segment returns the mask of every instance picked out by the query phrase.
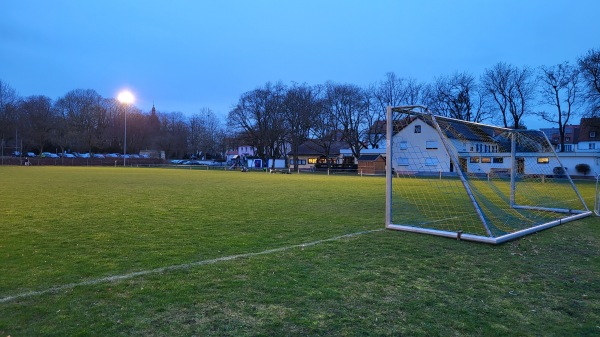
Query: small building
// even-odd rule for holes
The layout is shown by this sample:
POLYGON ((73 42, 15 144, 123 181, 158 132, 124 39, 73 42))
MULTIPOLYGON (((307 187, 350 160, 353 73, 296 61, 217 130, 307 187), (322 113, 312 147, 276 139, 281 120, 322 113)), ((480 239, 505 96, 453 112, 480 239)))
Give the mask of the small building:
MULTIPOLYGON (((311 170, 338 166, 350 165, 354 164, 354 157, 346 157, 341 154, 340 150, 346 143, 340 141, 324 142, 320 142, 317 140, 308 140, 299 146, 297 155, 298 155, 297 169, 302 170, 311 170)), ((289 165, 293 168, 294 164, 293 152, 288 152, 289 165)))
POLYGON ((139 153, 139 155, 143 158, 147 158, 160 159, 164 160, 166 158, 165 151, 159 150, 141 150, 139 153))
POLYGON ((379 154, 362 154, 358 159, 358 170, 359 174, 374 175, 385 175, 385 171, 386 163, 385 157, 379 154))

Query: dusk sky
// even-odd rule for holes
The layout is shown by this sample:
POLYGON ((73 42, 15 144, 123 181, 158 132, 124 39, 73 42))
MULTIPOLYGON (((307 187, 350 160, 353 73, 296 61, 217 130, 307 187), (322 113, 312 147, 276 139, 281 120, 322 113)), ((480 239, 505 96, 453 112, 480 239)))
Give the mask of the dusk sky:
MULTIPOLYGON (((93 89, 105 97, 116 97, 121 89, 128 88, 136 95, 136 107, 148 112, 154 102, 158 110, 164 112, 179 111, 191 116, 205 106, 224 118, 242 94, 268 82, 322 84, 329 80, 339 83, 352 83, 362 87, 383 80, 386 72, 394 72, 399 76, 429 82, 437 76, 466 71, 478 77, 482 71, 500 61, 519 66, 553 65, 567 61, 574 63, 590 49, 600 47, 600 1, 594 0, 479 0, 429 1, 425 0, 369 1, 288 0, 270 1, 97 0, 0 0, 0 78, 14 88, 21 96, 44 95, 57 99, 73 89, 93 89)), ((530 120, 530 126, 543 127, 530 120)))

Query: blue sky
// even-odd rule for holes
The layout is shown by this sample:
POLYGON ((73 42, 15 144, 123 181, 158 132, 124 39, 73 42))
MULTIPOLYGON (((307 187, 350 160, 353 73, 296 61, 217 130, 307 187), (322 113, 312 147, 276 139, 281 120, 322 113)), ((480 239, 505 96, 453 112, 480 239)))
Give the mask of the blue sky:
POLYGON ((76 88, 94 89, 104 97, 115 97, 122 88, 130 88, 137 97, 136 106, 148 112, 154 102, 158 110, 165 112, 180 111, 189 115, 206 106, 223 118, 243 93, 271 81, 319 84, 328 81, 356 84, 363 87, 383 79, 387 71, 428 83, 436 76, 466 71, 478 77, 484 69, 500 61, 520 66, 552 65, 568 61, 573 63, 590 49, 600 47, 599 0, 514 0, 394 1, 374 0, 366 1, 301 0, 257 1, 145 0, 141 1, 111 0, 0 0, 0 78, 24 96, 43 94, 55 99, 76 88))

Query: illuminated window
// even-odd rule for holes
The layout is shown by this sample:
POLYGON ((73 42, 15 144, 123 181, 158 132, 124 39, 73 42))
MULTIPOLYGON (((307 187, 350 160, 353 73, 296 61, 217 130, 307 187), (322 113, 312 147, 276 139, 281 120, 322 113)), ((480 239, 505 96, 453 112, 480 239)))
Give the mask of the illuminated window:
POLYGON ((481 163, 491 163, 491 158, 489 157, 482 157, 481 159, 481 163))
POLYGON ((541 157, 537 158, 537 163, 540 164, 548 164, 549 162, 549 158, 547 157, 541 157))
POLYGON ((470 163, 478 163, 480 162, 480 158, 478 157, 470 157, 470 163))
POLYGON ((308 158, 308 163, 311 164, 316 164, 317 162, 317 158, 308 158))

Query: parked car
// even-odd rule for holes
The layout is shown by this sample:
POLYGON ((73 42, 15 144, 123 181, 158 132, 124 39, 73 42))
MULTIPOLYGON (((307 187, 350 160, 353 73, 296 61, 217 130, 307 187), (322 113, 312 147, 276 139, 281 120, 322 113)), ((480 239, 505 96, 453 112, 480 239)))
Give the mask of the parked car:
POLYGON ((27 152, 26 155, 28 157, 36 157, 36 154, 32 152, 27 152))
POLYGON ((63 158, 76 158, 76 156, 74 154, 66 153, 64 155, 63 153, 63 158))
POLYGON ((40 157, 45 158, 58 158, 60 157, 56 154, 48 152, 42 152, 42 155, 41 153, 40 157))
POLYGON ((93 154, 93 157, 95 158, 102 159, 106 157, 102 154, 93 154))

